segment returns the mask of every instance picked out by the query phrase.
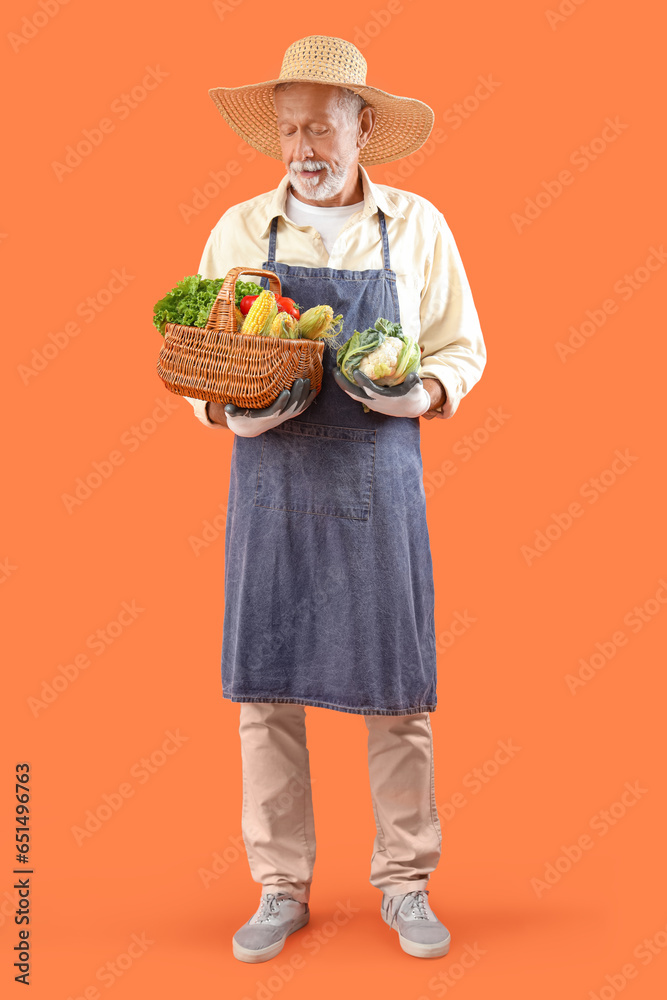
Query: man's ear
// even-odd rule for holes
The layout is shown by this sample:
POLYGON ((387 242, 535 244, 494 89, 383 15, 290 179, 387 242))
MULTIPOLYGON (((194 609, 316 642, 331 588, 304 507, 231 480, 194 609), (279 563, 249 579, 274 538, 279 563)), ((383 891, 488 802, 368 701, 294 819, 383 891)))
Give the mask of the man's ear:
POLYGON ((357 144, 359 148, 363 148, 371 137, 376 121, 376 110, 370 107, 366 107, 359 113, 357 139, 357 144))

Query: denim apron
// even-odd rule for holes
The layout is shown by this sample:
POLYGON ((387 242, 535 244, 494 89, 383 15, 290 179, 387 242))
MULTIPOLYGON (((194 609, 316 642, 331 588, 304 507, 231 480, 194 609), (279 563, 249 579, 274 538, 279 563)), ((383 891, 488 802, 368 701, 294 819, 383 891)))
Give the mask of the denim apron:
POLYGON ((225 603, 222 649, 222 694, 231 701, 299 703, 353 713, 403 715, 436 709, 436 664, 433 573, 423 483, 419 418, 394 417, 368 411, 339 388, 333 377, 337 350, 356 331, 371 327, 379 317, 400 321, 395 274, 391 269, 385 216, 378 208, 384 268, 359 271, 284 265, 276 261, 277 216, 272 220, 268 257, 262 266, 280 275, 283 295, 293 298, 303 309, 325 303, 344 316, 344 328, 335 340, 325 341, 322 388, 305 412, 251 439, 234 435, 225 538, 225 603))

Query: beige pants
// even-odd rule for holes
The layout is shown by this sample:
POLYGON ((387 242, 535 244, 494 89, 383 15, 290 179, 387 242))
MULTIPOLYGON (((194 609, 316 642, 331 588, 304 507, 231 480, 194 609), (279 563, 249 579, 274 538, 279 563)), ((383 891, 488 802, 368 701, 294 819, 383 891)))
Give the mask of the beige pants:
MULTIPOLYGON (((306 743, 305 706, 301 704, 240 702, 240 727, 243 779, 242 832, 252 877, 267 892, 287 891, 300 902, 309 902, 316 851, 308 750, 306 743)), ((403 716, 364 715, 368 733, 368 761, 371 795, 377 832, 370 864, 370 883, 391 896, 426 887, 441 853, 441 829, 435 801, 432 734, 428 712, 403 716)))

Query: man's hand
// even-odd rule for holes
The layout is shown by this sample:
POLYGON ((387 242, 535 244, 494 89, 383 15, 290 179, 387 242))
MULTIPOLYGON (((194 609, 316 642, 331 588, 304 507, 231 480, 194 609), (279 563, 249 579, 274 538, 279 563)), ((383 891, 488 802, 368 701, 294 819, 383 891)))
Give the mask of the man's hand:
POLYGON ((443 405, 447 402, 447 394, 441 382, 434 378, 423 378, 423 384, 431 399, 431 408, 423 415, 424 419, 430 420, 436 417, 443 418, 442 413, 438 412, 443 405))
MULTIPOLYGON (((409 374, 401 384, 391 387, 379 386, 357 369, 353 374, 357 389, 351 384, 337 366, 333 373, 336 382, 351 398, 358 399, 370 409, 388 415, 407 417, 417 417, 426 413, 433 405, 434 390, 429 390, 416 373, 409 374)), ((429 378, 428 382, 436 381, 429 378)))
POLYGON ((230 403, 223 406, 228 427, 241 437, 255 437, 267 430, 272 429, 289 419, 301 413, 310 405, 316 394, 315 390, 310 390, 310 378, 295 379, 291 390, 284 389, 269 407, 256 409, 240 408, 230 403))

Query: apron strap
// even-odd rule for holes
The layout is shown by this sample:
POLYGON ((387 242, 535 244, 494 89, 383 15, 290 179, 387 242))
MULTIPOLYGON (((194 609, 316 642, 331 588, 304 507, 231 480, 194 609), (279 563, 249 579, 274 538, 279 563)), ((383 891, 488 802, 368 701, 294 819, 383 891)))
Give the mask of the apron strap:
POLYGON ((383 262, 385 270, 391 270, 388 237, 385 216, 382 210, 378 207, 378 214, 383 246, 383 262))
MULTIPOLYGON (((266 269, 275 271, 276 237, 277 232, 278 216, 275 216, 272 221, 269 240, 268 254, 266 264, 266 269)), ((260 277, 259 283, 263 289, 269 289, 269 279, 265 277, 260 277)))
POLYGON ((272 221, 269 241, 268 256, 268 261, 274 263, 276 258, 275 257, 276 252, 277 232, 278 216, 275 216, 272 221))

